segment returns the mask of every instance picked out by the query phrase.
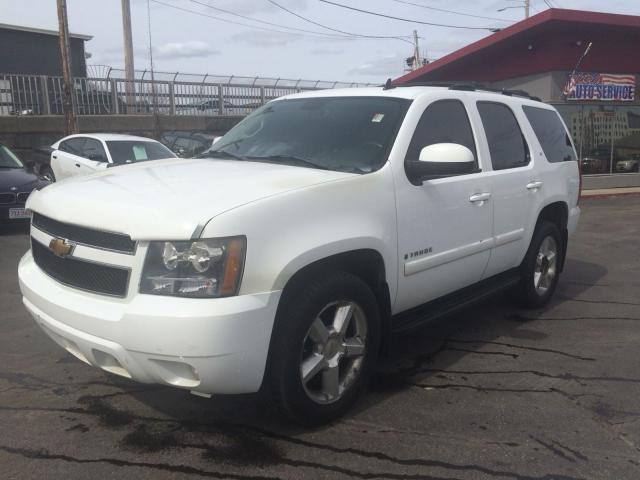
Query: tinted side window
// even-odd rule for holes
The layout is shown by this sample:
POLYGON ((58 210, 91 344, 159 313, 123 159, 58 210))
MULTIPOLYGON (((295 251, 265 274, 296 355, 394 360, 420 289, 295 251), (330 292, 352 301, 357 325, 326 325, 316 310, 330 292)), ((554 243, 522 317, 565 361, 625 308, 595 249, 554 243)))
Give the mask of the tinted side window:
POLYGON ((523 106, 523 110, 528 119, 549 162, 559 162, 576 160, 575 153, 570 139, 561 120, 555 111, 528 106, 523 106))
POLYGON ((414 161, 418 159, 421 149, 432 144, 443 143, 453 143, 465 146, 473 153, 477 163, 477 158, 474 138, 469 119, 464 105, 459 100, 441 100, 433 103, 426 108, 416 128, 407 153, 407 160, 414 161))
POLYGON ((63 141, 60 145, 60 150, 79 156, 83 156, 83 149, 86 138, 84 137, 76 137, 63 141))
POLYGON ((478 102, 478 108, 487 138, 493 169, 498 170, 520 167, 527 165, 530 159, 529 150, 519 125, 511 109, 505 104, 490 102, 478 102))
POLYGON ((89 159, 93 160, 106 162, 107 158, 103 147, 101 142, 95 139, 87 138, 84 144, 83 148, 83 152, 82 156, 89 159))

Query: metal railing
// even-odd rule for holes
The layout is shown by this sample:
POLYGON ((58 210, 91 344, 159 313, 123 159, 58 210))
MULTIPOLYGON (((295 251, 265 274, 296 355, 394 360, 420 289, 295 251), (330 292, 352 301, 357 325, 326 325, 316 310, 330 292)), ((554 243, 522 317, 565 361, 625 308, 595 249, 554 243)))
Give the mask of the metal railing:
MULTIPOLYGON (((323 89, 374 86, 369 83, 323 80, 297 79, 274 77, 253 76, 187 73, 183 72, 167 72, 154 70, 153 75, 154 80, 165 81, 195 83, 228 84, 251 86, 280 87, 290 87, 306 89, 323 89)), ((87 66, 87 77, 126 79, 125 70, 105 65, 93 64, 87 66)), ((135 70, 134 79, 150 80, 152 75, 150 70, 135 70)))
MULTIPOLYGON (((277 97, 306 90, 314 90, 328 88, 361 86, 362 84, 344 84, 318 81, 312 86, 309 81, 238 77, 224 77, 225 82, 218 76, 204 75, 200 81, 195 81, 195 76, 183 75, 178 82, 176 73, 170 80, 155 72, 153 82, 150 74, 137 72, 135 79, 129 82, 120 75, 110 75, 115 72, 111 69, 106 76, 73 79, 72 97, 74 112, 79 115, 146 114, 214 116, 234 115, 241 116, 277 97)), ((63 115, 63 77, 26 75, 0 74, 0 115, 63 115)))

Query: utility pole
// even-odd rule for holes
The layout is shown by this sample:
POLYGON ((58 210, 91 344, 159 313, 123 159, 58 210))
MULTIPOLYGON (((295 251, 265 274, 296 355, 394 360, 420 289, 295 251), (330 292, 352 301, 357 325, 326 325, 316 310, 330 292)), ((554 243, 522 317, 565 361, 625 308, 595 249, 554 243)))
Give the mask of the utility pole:
POLYGON ((78 133, 78 128, 76 118, 74 114, 72 92, 71 62, 66 0, 57 0, 57 11, 59 23, 59 44, 61 56, 61 63, 63 78, 63 107, 65 118, 65 131, 66 135, 78 133))
POLYGON ((417 70, 418 68, 422 67, 422 61, 421 59, 419 45, 419 41, 418 37, 417 30, 413 30, 414 50, 414 57, 413 70, 417 70))
POLYGON ((130 0, 121 0, 124 46, 126 92, 127 106, 135 104, 134 63, 132 39, 131 17, 130 6, 130 0))
POLYGON ((423 66, 423 62, 421 56, 419 46, 419 39, 416 29, 413 32, 413 56, 406 58, 405 62, 408 68, 409 69, 404 71, 414 71, 423 66))
POLYGON ((528 19, 530 15, 530 0, 524 0, 525 18, 526 19, 528 19))

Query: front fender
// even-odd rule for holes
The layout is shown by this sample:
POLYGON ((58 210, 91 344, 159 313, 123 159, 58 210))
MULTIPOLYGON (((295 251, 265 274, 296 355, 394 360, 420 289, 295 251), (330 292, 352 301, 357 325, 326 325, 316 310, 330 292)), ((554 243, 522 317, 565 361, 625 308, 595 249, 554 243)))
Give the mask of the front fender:
POLYGON ((213 218, 206 226, 202 236, 208 237, 242 235, 247 236, 247 253, 240 293, 245 294, 282 289, 293 275, 302 268, 321 259, 352 250, 371 249, 380 253, 384 262, 391 298, 395 298, 397 283, 397 243, 395 198, 390 167, 365 175, 357 175, 276 195, 238 207, 213 218))

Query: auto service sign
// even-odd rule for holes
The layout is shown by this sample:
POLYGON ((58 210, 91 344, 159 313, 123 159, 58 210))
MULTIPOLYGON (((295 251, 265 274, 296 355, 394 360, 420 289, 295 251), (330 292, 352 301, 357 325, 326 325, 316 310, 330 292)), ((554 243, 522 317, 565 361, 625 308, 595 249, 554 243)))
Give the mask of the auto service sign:
POLYGON ((600 73, 576 73, 570 75, 564 90, 564 94, 567 100, 604 101, 634 101, 635 97, 636 81, 635 75, 606 74, 600 73))

